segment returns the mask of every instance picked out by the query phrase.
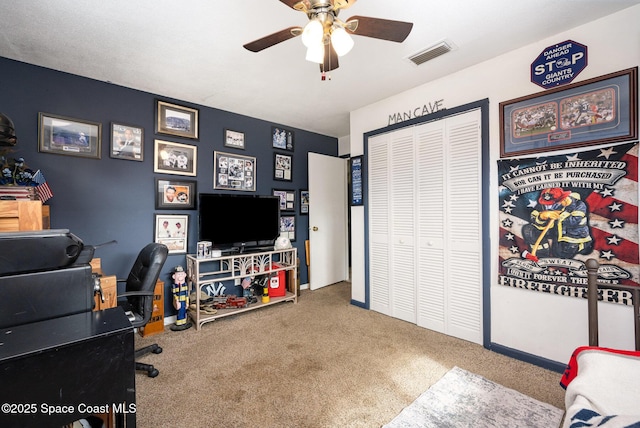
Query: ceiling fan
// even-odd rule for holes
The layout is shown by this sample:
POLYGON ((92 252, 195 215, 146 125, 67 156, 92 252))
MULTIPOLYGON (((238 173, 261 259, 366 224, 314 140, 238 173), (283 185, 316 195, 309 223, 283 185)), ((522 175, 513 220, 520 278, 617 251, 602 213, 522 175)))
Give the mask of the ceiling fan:
POLYGON ((324 73, 338 68, 338 57, 344 55, 350 51, 354 43, 351 34, 397 42, 403 42, 409 34, 413 26, 413 23, 361 16, 353 16, 345 21, 339 20, 338 15, 341 9, 346 9, 355 4, 357 0, 279 0, 284 4, 296 10, 306 14, 309 20, 305 27, 290 27, 243 45, 249 51, 258 52, 294 37, 301 36, 303 44, 307 47, 306 59, 320 64, 320 68, 324 78, 324 73))

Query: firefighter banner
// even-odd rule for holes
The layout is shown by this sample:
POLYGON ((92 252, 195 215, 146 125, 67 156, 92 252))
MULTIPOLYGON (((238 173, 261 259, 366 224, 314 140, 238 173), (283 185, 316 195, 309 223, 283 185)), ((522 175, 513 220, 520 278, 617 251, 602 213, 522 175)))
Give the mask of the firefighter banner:
MULTIPOLYGON (((638 143, 632 143, 588 151, 527 159, 498 160, 500 213, 499 284, 542 292, 586 298, 587 270, 584 262, 592 257, 599 262, 598 281, 612 283, 639 286, 638 213, 638 143)), ((630 293, 625 291, 607 290, 605 300, 632 305, 630 293)))

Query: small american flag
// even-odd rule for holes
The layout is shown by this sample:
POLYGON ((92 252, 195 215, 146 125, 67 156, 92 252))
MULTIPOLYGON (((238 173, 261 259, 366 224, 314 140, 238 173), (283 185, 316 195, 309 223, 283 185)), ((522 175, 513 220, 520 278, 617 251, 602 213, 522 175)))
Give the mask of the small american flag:
POLYGON ((248 289, 250 287, 251 283, 251 279, 248 277, 247 277, 243 279, 241 284, 243 289, 248 289))
POLYGON ((40 170, 39 170, 34 174, 33 181, 37 183, 35 190, 38 195, 39 199, 44 203, 53 196, 53 194, 44 176, 40 170))

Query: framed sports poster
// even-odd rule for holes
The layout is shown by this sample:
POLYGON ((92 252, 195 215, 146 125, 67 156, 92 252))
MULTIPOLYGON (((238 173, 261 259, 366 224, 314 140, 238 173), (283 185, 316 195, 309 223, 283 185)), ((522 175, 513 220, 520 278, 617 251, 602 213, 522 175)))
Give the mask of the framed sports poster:
POLYGON ((637 139, 637 67, 576 83, 552 89, 539 93, 499 103, 501 137, 500 142, 501 158, 611 143, 624 142, 637 139))
POLYGON ((214 189, 245 191, 255 191, 256 187, 256 158, 253 157, 214 151, 214 189))
POLYGON ((154 242, 163 244, 167 246, 169 250, 169 254, 182 254, 187 252, 187 243, 189 220, 189 215, 173 215, 155 214, 155 221, 154 242))

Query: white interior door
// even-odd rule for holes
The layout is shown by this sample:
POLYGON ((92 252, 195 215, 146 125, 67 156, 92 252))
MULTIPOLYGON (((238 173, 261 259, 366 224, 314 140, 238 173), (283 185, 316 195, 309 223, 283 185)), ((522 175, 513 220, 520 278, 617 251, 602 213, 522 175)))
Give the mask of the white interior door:
POLYGON ((308 153, 309 208, 310 272, 309 279, 310 289, 314 290, 347 279, 348 262, 347 247, 347 160, 343 159, 314 153, 308 153))

